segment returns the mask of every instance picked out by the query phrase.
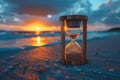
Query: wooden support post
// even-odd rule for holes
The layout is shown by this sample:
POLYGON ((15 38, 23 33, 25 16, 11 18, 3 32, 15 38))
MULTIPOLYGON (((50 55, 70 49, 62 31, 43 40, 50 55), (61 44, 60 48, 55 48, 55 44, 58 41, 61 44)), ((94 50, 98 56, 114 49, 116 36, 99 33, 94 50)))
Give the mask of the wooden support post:
POLYGON ((65 34, 64 23, 65 25, 64 21, 65 20, 61 21, 61 50, 62 48, 61 52, 62 50, 61 54, 62 52, 62 56, 61 63, 63 63, 64 65, 65 61, 65 34))
POLYGON ((82 48, 82 53, 81 57, 82 61, 82 64, 85 64, 87 61, 86 57, 87 47, 87 20, 83 20, 83 35, 82 48))

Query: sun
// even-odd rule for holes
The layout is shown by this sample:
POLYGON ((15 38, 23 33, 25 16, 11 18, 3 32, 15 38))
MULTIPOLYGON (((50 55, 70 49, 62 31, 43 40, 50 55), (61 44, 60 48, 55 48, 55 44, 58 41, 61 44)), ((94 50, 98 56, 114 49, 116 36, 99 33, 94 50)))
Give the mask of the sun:
POLYGON ((36 28, 36 33, 37 35, 40 34, 40 30, 41 30, 39 26, 37 27, 36 28))
POLYGON ((34 22, 36 23, 32 23, 28 24, 30 25, 30 28, 31 26, 33 30, 39 32, 37 31, 41 31, 41 27, 42 27, 44 26, 40 23, 34 22))
POLYGON ((36 30, 39 31, 41 30, 40 27, 36 27, 36 30))

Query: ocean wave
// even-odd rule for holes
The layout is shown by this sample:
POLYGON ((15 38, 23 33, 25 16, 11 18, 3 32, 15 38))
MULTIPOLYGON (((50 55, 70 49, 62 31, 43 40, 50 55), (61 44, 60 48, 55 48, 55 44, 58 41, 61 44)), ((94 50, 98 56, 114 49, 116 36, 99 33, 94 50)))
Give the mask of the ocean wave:
MULTIPOLYGON (((17 40, 13 40, 12 42, 9 40, 3 43, 4 42, 0 42, 4 44, 0 45, 0 52, 1 52, 16 51, 30 49, 39 47, 44 46, 50 46, 58 44, 62 43, 61 42, 60 35, 59 38, 52 39, 55 37, 50 36, 50 39, 46 38, 48 37, 44 37, 45 39, 45 41, 49 41, 49 42, 42 45, 32 45, 28 44, 30 45, 23 43, 19 43, 22 45, 15 44, 17 45, 13 46, 11 44, 11 47, 9 43, 14 44, 14 42, 17 40), (2 45, 6 44, 6 46, 5 47, 2 45), (51 42, 50 40, 51 38, 51 42), (8 45, 10 46, 7 46, 8 45)), ((100 32, 89 32, 87 35, 87 41, 90 41, 96 39, 100 39, 98 40, 111 36, 116 35, 120 35, 120 32, 106 32, 108 33, 104 32, 106 33, 100 32)), ((82 40, 82 34, 80 37, 76 38, 76 41, 81 42, 82 40)), ((71 41, 71 39, 67 37, 66 38, 65 42, 67 43, 71 41)), ((18 42, 23 42, 24 42, 25 39, 23 39, 23 41, 22 40, 20 41, 18 38, 18 42)), ((34 42, 36 41, 32 40, 30 40, 34 42)), ((26 42, 28 42, 27 40, 26 42)))

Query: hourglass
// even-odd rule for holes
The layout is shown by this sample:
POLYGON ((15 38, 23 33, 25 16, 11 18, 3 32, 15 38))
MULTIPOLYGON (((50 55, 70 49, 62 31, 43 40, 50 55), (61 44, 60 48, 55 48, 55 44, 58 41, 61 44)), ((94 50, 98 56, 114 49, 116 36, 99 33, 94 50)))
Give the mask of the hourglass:
POLYGON ((85 64, 87 62, 86 57, 86 39, 87 23, 87 16, 83 15, 69 15, 65 16, 61 16, 60 19, 61 23, 62 21, 61 30, 61 38, 62 44, 61 43, 62 50, 62 54, 63 52, 62 56, 61 63, 66 64, 77 65, 81 64, 85 64), (82 33, 83 31, 82 39, 83 37, 82 42, 82 48, 80 45, 75 39, 80 36, 81 31, 80 28, 80 27, 83 23, 82 33), (65 39, 65 32, 67 36, 71 38, 71 40, 67 45, 65 42, 66 37, 65 39))

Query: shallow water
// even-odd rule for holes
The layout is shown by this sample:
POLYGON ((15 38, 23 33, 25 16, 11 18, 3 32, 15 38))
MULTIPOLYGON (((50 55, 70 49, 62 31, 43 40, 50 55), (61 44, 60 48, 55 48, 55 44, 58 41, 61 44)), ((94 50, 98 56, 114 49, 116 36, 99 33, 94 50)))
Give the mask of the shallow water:
POLYGON ((50 43, 56 42, 58 39, 58 37, 51 37, 53 38, 49 37, 45 37, 37 36, 38 37, 24 38, 18 39, 4 40, 0 40, 0 48, 7 47, 17 47, 30 46, 43 46, 50 43))
MULTIPOLYGON (((53 34, 49 33, 42 33, 39 35, 38 36, 33 34, 28 36, 28 34, 26 37, 26 34, 21 34, 21 33, 16 35, 12 34, 4 33, 5 34, 1 33, 0 36, 0 51, 12 50, 21 49, 25 49, 27 46, 27 48, 31 47, 30 48, 32 47, 35 48, 33 47, 46 46, 60 43, 60 33, 51 33, 53 34)), ((90 41, 88 40, 98 39, 102 39, 106 37, 116 35, 120 35, 120 32, 88 32, 87 35, 87 40, 90 41)), ((81 37, 83 36, 79 35, 81 36, 76 39, 77 40, 81 41, 82 39, 81 37)), ((70 38, 66 37, 66 41, 70 41, 70 38)))

